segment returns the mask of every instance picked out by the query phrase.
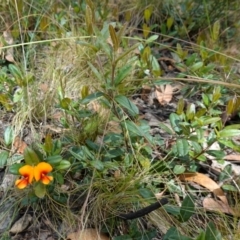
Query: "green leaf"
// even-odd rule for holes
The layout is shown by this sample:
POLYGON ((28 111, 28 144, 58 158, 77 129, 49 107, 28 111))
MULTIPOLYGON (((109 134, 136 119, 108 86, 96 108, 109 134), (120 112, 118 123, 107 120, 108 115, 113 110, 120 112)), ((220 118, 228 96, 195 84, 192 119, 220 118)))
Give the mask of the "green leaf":
POLYGON ((230 125, 229 125, 224 128, 225 130, 236 129, 240 129, 240 124, 232 124, 230 125))
POLYGON ((189 143, 193 148, 194 152, 198 154, 202 152, 202 147, 198 142, 194 141, 190 141, 190 143, 189 143))
POLYGON ((9 152, 4 150, 0 152, 0 168, 2 168, 6 165, 8 157, 9 157, 9 152))
POLYGON ((233 173, 232 170, 232 166, 233 165, 229 164, 228 165, 227 164, 221 172, 220 171, 219 177, 219 181, 223 182, 225 180, 231 178, 233 173))
POLYGON ((142 29, 144 38, 147 38, 150 32, 150 28, 148 24, 144 23, 143 22, 142 29))
POLYGON ((174 22, 174 18, 173 17, 169 17, 168 19, 167 17, 167 27, 169 31, 172 26, 174 22))
POLYGON ((105 157, 111 158, 115 158, 119 156, 123 156, 124 152, 121 148, 116 148, 118 149, 112 149, 106 152, 105 157))
POLYGON ((213 24, 212 37, 212 39, 215 41, 217 41, 219 37, 220 27, 220 21, 219 20, 217 21, 213 24))
POLYGON ((177 45, 177 54, 182 60, 182 58, 184 54, 182 47, 178 42, 177 45))
POLYGON ((23 80, 23 76, 20 70, 15 65, 11 64, 9 65, 8 66, 8 67, 11 73, 14 77, 16 80, 17 84, 21 87, 24 85, 23 80))
POLYGON ((11 157, 11 163, 15 164, 16 163, 21 162, 23 159, 24 161, 24 159, 23 155, 19 155, 17 154, 12 156, 11 157))
POLYGON ((46 152, 47 153, 51 153, 53 146, 52 138, 50 134, 47 134, 45 138, 45 141, 43 147, 46 152))
POLYGON ((24 163, 18 163, 11 165, 9 168, 9 173, 10 173, 14 175, 19 175, 19 170, 23 165, 24 167, 24 163))
POLYGON ((206 125, 204 126, 215 123, 221 120, 221 118, 219 117, 202 117, 201 120, 203 120, 203 125, 206 125))
POLYGON ((195 206, 193 201, 191 197, 190 196, 186 196, 182 203, 182 205, 180 209, 180 216, 179 216, 181 221, 184 222, 188 221, 190 218, 195 212, 195 206))
POLYGON ((45 196, 46 192, 46 185, 42 184, 44 183, 38 182, 34 187, 34 191, 35 195, 39 198, 43 198, 45 196))
POLYGON ((215 102, 219 100, 221 96, 221 87, 219 86, 215 88, 213 94, 212 101, 215 102))
POLYGON ((210 222, 207 227, 205 235, 205 239, 208 240, 222 240, 222 238, 221 234, 216 228, 213 222, 210 222))
POLYGON ((230 99, 227 104, 226 109, 226 114, 229 116, 233 113, 234 105, 235 102, 234 99, 230 99))
POLYGON ((149 169, 151 166, 151 162, 148 158, 140 156, 139 156, 138 160, 143 168, 145 169, 149 169))
POLYGON ((37 165, 40 161, 39 157, 38 156, 31 148, 27 147, 26 147, 24 151, 24 155, 23 153, 24 157, 25 163, 29 165, 37 165))
POLYGON ((81 101, 82 104, 87 104, 92 101, 98 99, 98 98, 103 96, 105 95, 101 92, 96 92, 94 93, 93 93, 89 95, 83 99, 81 101))
POLYGON ((130 121, 126 120, 128 121, 126 121, 121 124, 124 124, 129 132, 134 134, 136 136, 142 136, 143 138, 144 134, 141 130, 134 122, 130 121))
POLYGON ((63 109, 68 110, 69 108, 70 102, 71 104, 71 99, 69 98, 64 98, 60 101, 60 105, 63 109))
POLYGON ((85 85, 83 87, 82 85, 81 93, 81 97, 84 98, 88 96, 89 94, 89 86, 85 85))
POLYGON ((170 121, 172 128, 176 133, 180 133, 182 129, 181 129, 179 124, 181 119, 180 118, 176 113, 171 113, 170 116, 170 121))
POLYGON ((166 212, 169 213, 174 216, 178 216, 180 212, 180 207, 177 206, 165 205, 163 207, 166 212))
POLYGON ((95 65, 94 67, 91 62, 88 62, 88 64, 90 67, 92 71, 97 78, 102 84, 103 80, 103 77, 102 76, 97 69, 96 67, 95 69, 95 65))
POLYGON ((198 109, 195 115, 195 116, 199 118, 203 116, 207 111, 207 110, 205 107, 203 108, 198 109))
POLYGON ((174 174, 181 174, 185 172, 186 168, 184 166, 180 165, 175 165, 173 170, 174 174))
MULTIPOLYGON (((176 227, 170 227, 172 228, 168 229, 167 233, 164 235, 163 240, 192 240, 191 238, 184 236, 178 231, 176 227)), ((210 240, 210 239, 211 238, 207 239, 210 240)))
POLYGON ((23 98, 23 92, 24 92, 22 88, 17 89, 14 93, 13 98, 13 102, 15 103, 20 102, 23 98))
POLYGON ((13 131, 12 127, 8 126, 5 131, 4 134, 4 141, 7 146, 9 146, 13 141, 13 131))
POLYGON ((234 150, 238 152, 240 152, 240 146, 235 142, 231 140, 221 139, 219 139, 218 142, 234 150))
POLYGON ((225 152, 222 150, 210 150, 206 151, 206 153, 212 156, 213 156, 218 159, 223 159, 225 156, 225 152))
POLYGON ((152 15, 153 9, 151 6, 147 8, 144 10, 144 18, 147 23, 149 23, 149 21, 152 15))
POLYGON ((62 161, 62 156, 60 155, 53 155, 55 156, 51 156, 47 157, 46 162, 50 164, 55 167, 56 166, 62 161))
POLYGON ((170 127, 169 127, 165 124, 161 122, 159 123, 159 127, 169 134, 172 134, 173 136, 174 132, 170 127))
POLYGON ((58 170, 65 170, 70 168, 71 164, 68 160, 63 160, 55 167, 57 171, 58 170))
POLYGON ((196 63, 190 67, 190 70, 194 72, 198 70, 203 67, 204 63, 203 65, 203 62, 198 62, 196 63))
POLYGON ((184 104, 184 99, 182 98, 180 99, 179 100, 177 106, 176 114, 177 113, 179 115, 181 115, 183 113, 185 102, 184 104))
POLYGON ((222 189, 228 191, 238 192, 238 188, 235 187, 235 186, 228 184, 224 184, 223 186, 222 184, 222 189))
POLYGON ((203 104, 204 102, 205 106, 209 106, 209 100, 210 102, 208 95, 207 95, 203 93, 202 96, 203 104))
POLYGON ((152 67, 151 66, 152 70, 152 71, 155 77, 157 77, 161 75, 161 69, 159 63, 159 62, 156 57, 155 57, 151 55, 150 59, 152 67))
POLYGON ((196 112, 195 108, 195 104, 189 104, 187 108, 186 113, 187 120, 193 120, 195 116, 195 110, 196 112))
POLYGON ((58 139, 56 140, 54 140, 53 143, 53 148, 51 154, 53 155, 57 155, 61 153, 62 149, 62 142, 58 139))
POLYGON ((154 35, 150 36, 147 40, 146 38, 146 43, 150 43, 155 41, 160 37, 157 35, 154 35))
POLYGON ((219 132, 219 137, 224 138, 232 137, 237 136, 239 136, 240 134, 240 130, 232 129, 227 129, 225 128, 219 132))
POLYGON ((104 168, 103 162, 99 160, 92 160, 94 161, 90 161, 90 164, 95 168, 100 171, 102 171, 104 168))
POLYGON ((205 237, 205 232, 201 231, 196 240, 207 240, 205 237))
POLYGON ((184 156, 188 155, 189 151, 189 145, 187 140, 185 139, 178 139, 176 143, 176 144, 178 155, 183 157, 184 156))
POLYGON ((117 95, 119 96, 116 96, 114 100, 120 105, 126 109, 127 109, 129 114, 134 117, 135 116, 139 114, 139 111, 136 105, 131 102, 128 98, 122 95, 117 95))
POLYGON ((140 194, 143 198, 148 199, 155 198, 155 194, 154 196, 153 192, 146 188, 140 188, 139 191, 140 194))
POLYGON ((196 53, 195 53, 191 54, 191 55, 187 57, 186 62, 186 64, 188 67, 193 64, 198 56, 198 54, 196 53))
POLYGON ((119 71, 114 81, 115 86, 118 86, 129 74, 132 69, 132 66, 130 65, 126 65, 122 67, 119 71))
POLYGON ((61 185, 64 184, 64 179, 63 174, 59 172, 55 172, 53 175, 54 178, 56 182, 57 182, 61 185))

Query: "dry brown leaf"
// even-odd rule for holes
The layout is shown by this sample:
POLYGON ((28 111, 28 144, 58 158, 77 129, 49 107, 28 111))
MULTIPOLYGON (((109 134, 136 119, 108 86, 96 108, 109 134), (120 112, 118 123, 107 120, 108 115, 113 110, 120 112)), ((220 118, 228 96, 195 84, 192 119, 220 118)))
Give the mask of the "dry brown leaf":
POLYGON ((214 200, 213 198, 209 198, 208 197, 204 198, 203 202, 203 206, 206 210, 215 211, 219 212, 224 213, 235 215, 235 214, 231 208, 226 204, 219 200, 214 200))
POLYGON ((107 129, 112 132, 115 133, 121 133, 121 128, 119 122, 112 120, 108 122, 107 125, 107 129))
POLYGON ((163 196, 165 192, 165 190, 159 193, 156 193, 155 195, 156 199, 160 200, 163 196))
POLYGON ((168 103, 172 100, 173 92, 173 87, 169 84, 165 85, 162 85, 158 87, 156 87, 156 89, 155 94, 157 99, 161 105, 164 105, 168 103))
POLYGON ((106 234, 100 233, 95 229, 86 229, 84 230, 68 234, 67 239, 68 240, 110 240, 110 238, 105 235, 106 234))
POLYGON ((49 85, 46 83, 41 83, 39 87, 40 89, 43 93, 47 93, 49 90, 49 85))
MULTIPOLYGON (((5 59, 9 62, 10 62, 14 63, 15 61, 13 57, 13 54, 9 54, 7 50, 7 54, 5 55, 5 59)), ((9 49, 8 48, 8 50, 9 50, 9 49)))
POLYGON ((25 215, 16 221, 13 225, 9 231, 10 233, 14 233, 14 234, 22 232, 27 228, 32 221, 32 216, 30 214, 26 214, 28 215, 25 215))
POLYGON ((181 174, 179 177, 180 180, 192 182, 196 183, 208 189, 224 203, 228 205, 228 202, 226 197, 224 194, 224 193, 218 184, 210 178, 204 174, 198 173, 194 173, 192 174, 181 174))
POLYGON ((121 178, 121 171, 118 169, 114 171, 114 178, 117 180, 121 178))
POLYGON ((23 154, 24 151, 27 146, 27 144, 23 141, 19 138, 21 137, 16 136, 18 137, 15 137, 13 145, 16 152, 20 154, 23 154))
MULTIPOLYGON (((14 44, 14 40, 12 36, 10 31, 3 31, 3 37, 7 44, 10 45, 14 44)), ((14 57, 13 58, 14 52, 13 47, 9 47, 11 48, 7 48, 6 55, 5 54, 5 59, 10 62, 15 62, 14 57)))
POLYGON ((230 161, 240 161, 240 155, 236 154, 231 154, 226 156, 225 155, 224 159, 230 161))

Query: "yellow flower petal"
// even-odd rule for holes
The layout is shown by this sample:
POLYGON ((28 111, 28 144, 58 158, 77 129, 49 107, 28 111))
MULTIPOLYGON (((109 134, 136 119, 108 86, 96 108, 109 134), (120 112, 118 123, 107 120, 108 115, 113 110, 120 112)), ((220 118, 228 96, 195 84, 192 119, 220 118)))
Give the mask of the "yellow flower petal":
POLYGON ((34 175, 34 167, 29 165, 26 165, 22 167, 19 169, 19 172, 24 178, 28 180, 28 183, 31 183, 33 179, 34 175))
POLYGON ((40 162, 34 169, 34 177, 36 181, 41 181, 45 184, 49 184, 49 182, 53 180, 53 177, 52 176, 48 176, 47 174, 52 171, 52 166, 49 164, 45 162, 40 162))
POLYGON ((15 181, 15 185, 20 189, 22 189, 26 187, 33 181, 34 173, 34 167, 33 167, 29 165, 26 165, 24 166, 19 169, 19 173, 22 175, 21 179, 19 179, 15 181))
POLYGON ((20 189, 23 189, 30 183, 24 178, 20 179, 19 179, 15 181, 15 185, 20 189))
POLYGON ((52 176, 44 175, 46 176, 42 176, 41 180, 43 184, 45 184, 46 185, 50 183, 51 180, 52 182, 53 178, 52 176))

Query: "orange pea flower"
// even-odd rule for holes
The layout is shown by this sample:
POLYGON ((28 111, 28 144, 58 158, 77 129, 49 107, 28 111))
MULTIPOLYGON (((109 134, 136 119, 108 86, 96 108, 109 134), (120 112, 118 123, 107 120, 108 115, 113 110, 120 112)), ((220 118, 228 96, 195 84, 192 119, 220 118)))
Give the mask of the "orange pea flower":
POLYGON ((49 164, 45 162, 40 162, 34 169, 34 177, 36 181, 39 181, 39 179, 42 183, 47 185, 48 184, 53 180, 53 177, 48 175, 47 174, 52 171, 52 166, 49 164))
POLYGON ((22 175, 21 179, 16 180, 15 184, 19 189, 23 189, 24 188, 28 185, 32 183, 34 175, 34 167, 33 167, 29 165, 26 165, 24 166, 19 169, 19 173, 22 175))
POLYGON ((44 184, 46 185, 50 183, 53 179, 53 177, 48 175, 52 170, 52 166, 49 164, 45 162, 40 162, 37 166, 33 166, 27 165, 24 166, 19 169, 19 173, 23 176, 20 179, 16 180, 15 185, 20 189, 22 189, 26 187, 30 184, 31 184, 34 178, 35 178, 36 181, 40 181, 39 180, 44 184))

